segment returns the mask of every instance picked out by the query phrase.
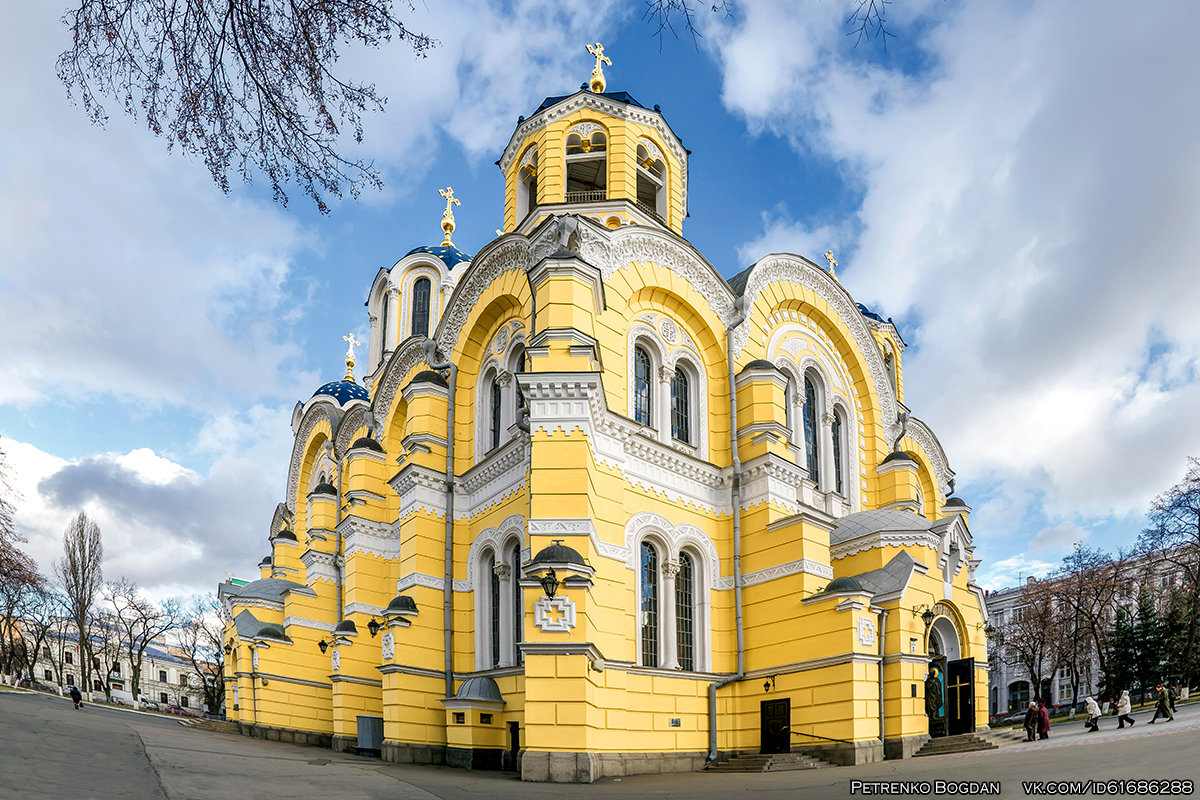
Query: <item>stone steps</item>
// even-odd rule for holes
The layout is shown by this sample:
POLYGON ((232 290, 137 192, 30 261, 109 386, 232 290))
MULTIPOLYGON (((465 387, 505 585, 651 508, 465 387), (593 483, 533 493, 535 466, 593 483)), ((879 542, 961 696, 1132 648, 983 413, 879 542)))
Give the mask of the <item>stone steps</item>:
POLYGON ((726 761, 716 762, 706 767, 706 771, 724 773, 755 773, 815 769, 832 766, 830 763, 818 758, 800 753, 786 753, 782 754, 760 754, 736 757, 726 761))
POLYGON ((930 739, 913 757, 918 757, 987 750, 998 749, 998 744, 971 733, 952 736, 930 739))
POLYGON ((238 726, 235 722, 223 720, 195 719, 180 721, 183 726, 209 731, 236 734, 240 734, 240 730, 238 726))

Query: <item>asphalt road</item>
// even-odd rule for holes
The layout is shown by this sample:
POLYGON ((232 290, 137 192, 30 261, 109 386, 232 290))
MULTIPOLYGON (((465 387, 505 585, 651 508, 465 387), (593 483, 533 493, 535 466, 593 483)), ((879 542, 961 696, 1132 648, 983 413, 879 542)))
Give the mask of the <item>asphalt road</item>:
POLYGON ((1081 722, 1055 727, 1049 741, 1015 745, 1000 750, 899 761, 856 767, 762 774, 684 774, 608 778, 590 786, 522 783, 509 774, 380 763, 375 759, 186 728, 173 719, 90 706, 75 712, 68 700, 33 694, 0 693, 0 798, 72 800, 115 799, 219 800, 275 798, 461 800, 479 797, 566 800, 577 797, 722 799, 852 798, 853 781, 863 781, 856 794, 866 794, 875 781, 906 781, 909 796, 954 796, 937 790, 936 781, 998 781, 1002 797, 1026 797, 1029 790, 1022 781, 1146 779, 1188 779, 1200 783, 1200 705, 1181 707, 1175 722, 1147 726, 1148 713, 1134 715, 1140 722, 1133 729, 1117 730, 1113 718, 1104 718, 1100 734, 1084 734, 1081 722))

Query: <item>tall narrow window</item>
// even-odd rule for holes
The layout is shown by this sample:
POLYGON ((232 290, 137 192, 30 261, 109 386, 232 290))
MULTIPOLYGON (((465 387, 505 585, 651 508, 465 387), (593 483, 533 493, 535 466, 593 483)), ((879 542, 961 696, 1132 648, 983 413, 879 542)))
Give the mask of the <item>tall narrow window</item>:
POLYGON ((523 604, 522 592, 519 581, 521 559, 520 554, 520 544, 515 544, 510 552, 510 569, 512 597, 512 614, 513 634, 512 638, 514 650, 513 664, 523 663, 523 655, 520 648, 523 635, 523 604))
POLYGON ((666 216, 666 171, 661 152, 655 144, 647 140, 642 140, 637 147, 637 182, 636 186, 638 206, 660 218, 666 216))
POLYGON ((675 439, 690 443, 690 417, 691 413, 689 380, 686 371, 681 367, 677 367, 675 371, 671 386, 672 426, 672 435, 675 439))
POLYGON ((647 542, 642 542, 641 550, 641 666, 658 666, 658 553, 654 546, 647 542))
POLYGON ((518 419, 522 416, 521 411, 526 405, 526 400, 521 388, 519 380, 515 379, 517 374, 523 374, 525 371, 525 352, 523 347, 518 346, 514 351, 513 362, 513 370, 514 375, 513 382, 515 389, 517 415, 518 419))
POLYGON ((844 472, 843 459, 844 448, 843 435, 844 427, 841 411, 835 410, 831 427, 834 468, 834 489, 839 494, 845 495, 843 470, 844 472))
POLYGON ((820 486, 820 478, 817 428, 817 396, 815 387, 811 377, 806 375, 804 381, 805 398, 803 412, 804 437, 807 459, 807 467, 809 474, 809 478, 820 486))
POLYGON ((491 449, 495 449, 500 445, 501 435, 501 425, 502 391, 498 381, 493 377, 490 387, 491 449))
POLYGON ((636 347, 634 351, 634 418, 636 422, 647 426, 651 426, 651 361, 645 350, 641 347, 636 347))
POLYGON ((386 353, 391 349, 389 339, 389 316, 390 292, 385 288, 383 296, 382 307, 381 334, 381 353, 386 353))
POLYGON ((489 583, 491 647, 491 667, 500 666, 500 580, 495 569, 496 561, 494 556, 490 556, 486 561, 489 583))
POLYGON ((677 635, 677 652, 679 664, 682 670, 693 671, 696 667, 695 659, 694 600, 694 566, 691 555, 683 552, 679 558, 679 571, 676 578, 676 613, 677 635))
POLYGON ((566 137, 566 183, 564 201, 570 203, 603 201, 607 199, 606 186, 606 157, 607 139, 602 129, 594 123, 584 123, 574 126, 566 137))
POLYGON ((413 291, 413 307, 411 335, 427 337, 429 333, 431 281, 427 278, 423 277, 416 280, 413 291))

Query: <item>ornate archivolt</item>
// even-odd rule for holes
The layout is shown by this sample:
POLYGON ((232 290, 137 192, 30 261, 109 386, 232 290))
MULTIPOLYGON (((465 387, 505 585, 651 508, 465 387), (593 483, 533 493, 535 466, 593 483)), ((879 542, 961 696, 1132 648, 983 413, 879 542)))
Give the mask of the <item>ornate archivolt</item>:
POLYGON ((955 474, 948 464, 948 460, 940 442, 929 427, 922 420, 909 416, 908 421, 907 435, 920 447, 932 468, 940 490, 945 495, 950 494, 950 484, 955 474))
POLYGON ((311 405, 304 414, 294 440, 292 456, 289 466, 286 503, 288 510, 295 513, 299 478, 309 440, 318 424, 325 420, 329 423, 331 436, 337 429, 343 413, 330 403, 319 402, 311 405))
POLYGON ((472 592, 475 588, 477 566, 481 563, 484 551, 490 549, 494 554, 498 563, 504 556, 504 548, 513 540, 521 550, 520 560, 524 563, 531 559, 530 548, 524 545, 526 521, 522 515, 510 515, 497 526, 480 531, 475 537, 470 545, 467 562, 467 580, 455 580, 453 589, 460 592, 472 592))
POLYGON ((468 267, 467 273, 455 289, 439 324, 436 339, 443 356, 451 357, 461 334, 484 292, 506 271, 519 271, 527 282, 526 272, 534 265, 529 245, 524 237, 513 236, 499 241, 497 245, 478 254, 468 267))
POLYGON ((393 403, 401 388, 401 384, 417 364, 428 364, 425 356, 423 340, 410 338, 405 341, 393 354, 386 367, 383 376, 379 382, 373 397, 372 408, 377 425, 390 418, 393 403))
POLYGON ((680 553, 689 546, 703 556, 705 563, 705 573, 711 585, 715 585, 720 574, 718 553, 710 537, 698 527, 687 524, 674 525, 663 516, 650 512, 642 512, 631 517, 625 527, 624 563, 629 570, 636 570, 638 557, 636 543, 647 534, 656 535, 667 547, 666 560, 677 561, 680 553))

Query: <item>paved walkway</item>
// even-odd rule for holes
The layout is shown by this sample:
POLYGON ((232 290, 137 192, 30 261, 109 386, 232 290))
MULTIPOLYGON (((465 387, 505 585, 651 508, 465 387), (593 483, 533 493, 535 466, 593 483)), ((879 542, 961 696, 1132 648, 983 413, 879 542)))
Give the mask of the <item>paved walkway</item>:
POLYGON ((1200 706, 1181 707, 1175 722, 1146 726, 1150 713, 1137 714, 1135 728, 1117 731, 1114 719, 1104 718, 1100 734, 1086 734, 1080 722, 1054 728, 1049 741, 1015 745, 1001 750, 894 761, 865 766, 767 774, 684 774, 607 778, 591 786, 521 783, 510 774, 391 764, 352 755, 187 728, 171 719, 93 707, 76 712, 66 699, 34 694, 0 694, 0 798, 206 800, 268 800, 272 798, 463 800, 477 797, 567 800, 578 797, 722 799, 851 798, 852 781, 998 780, 1004 797, 1025 797, 1022 780, 1200 779, 1200 706))

